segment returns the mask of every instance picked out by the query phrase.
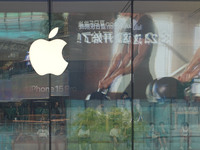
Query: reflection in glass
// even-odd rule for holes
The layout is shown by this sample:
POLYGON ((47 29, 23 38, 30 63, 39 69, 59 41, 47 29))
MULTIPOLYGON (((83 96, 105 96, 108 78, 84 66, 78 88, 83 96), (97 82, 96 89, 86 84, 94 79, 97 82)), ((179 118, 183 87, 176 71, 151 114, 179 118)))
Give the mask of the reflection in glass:
MULTIPOLYGON (((163 2, 166 7, 162 7, 161 2, 143 2, 140 13, 133 13, 134 42, 134 89, 130 89, 131 36, 130 13, 120 12, 120 8, 115 11, 93 12, 89 10, 83 11, 83 4, 80 9, 71 6, 70 10, 76 9, 73 13, 65 8, 66 12, 52 13, 52 28, 59 27, 59 33, 55 38, 62 39, 68 43, 63 50, 63 58, 69 62, 69 68, 59 77, 52 75, 51 100, 49 101, 49 93, 48 76, 38 77, 35 73, 29 61, 28 49, 33 41, 40 38, 46 39, 49 31, 48 27, 49 23, 48 15, 42 12, 0 13, 0 102, 0 149, 4 150, 41 149, 49 149, 49 143, 55 150, 64 150, 68 149, 75 150, 130 150, 133 145, 136 150, 157 150, 198 149, 199 145, 199 69, 198 44, 199 26, 198 3, 188 2, 163 2), (133 106, 131 106, 131 93, 134 93, 133 106), (132 122, 134 126, 134 131, 132 131, 132 122), (133 116, 130 114, 133 107, 133 116), (89 94, 90 98, 84 100, 89 94), (51 143, 48 139, 51 135, 51 143), (131 138, 134 133, 134 139, 131 138)), ((117 2, 112 3, 111 11, 117 2)))

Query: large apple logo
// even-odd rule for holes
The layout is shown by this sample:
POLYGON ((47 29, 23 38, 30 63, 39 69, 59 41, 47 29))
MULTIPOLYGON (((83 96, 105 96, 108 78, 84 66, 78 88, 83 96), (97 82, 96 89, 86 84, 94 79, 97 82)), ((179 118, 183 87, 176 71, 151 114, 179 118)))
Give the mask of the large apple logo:
MULTIPOLYGON (((30 57, 30 61, 32 65, 32 66, 37 73, 42 76, 43 75, 48 74, 61 75, 64 71, 66 68, 68 64, 69 63, 65 61, 62 55, 62 51, 64 47, 67 43, 64 41, 60 39, 56 39, 51 41, 48 41, 43 39, 39 39, 35 41, 34 41, 30 47, 29 53, 30 57)), ((58 31, 58 27, 56 27, 50 32, 48 38, 50 39, 54 37, 57 33, 58 31)))

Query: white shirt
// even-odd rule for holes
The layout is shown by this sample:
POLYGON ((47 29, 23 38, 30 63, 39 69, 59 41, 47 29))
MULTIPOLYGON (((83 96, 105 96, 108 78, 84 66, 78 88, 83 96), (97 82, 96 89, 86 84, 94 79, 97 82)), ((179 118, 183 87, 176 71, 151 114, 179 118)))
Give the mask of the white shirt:
POLYGON ((182 128, 182 136, 188 136, 189 134, 189 129, 187 127, 186 130, 183 126, 182 128))
POLYGON ((40 137, 44 137, 47 138, 49 134, 48 130, 46 129, 40 129, 37 131, 37 135, 40 137))
POLYGON ((121 136, 118 134, 120 134, 120 130, 116 128, 112 128, 114 129, 111 129, 110 134, 110 136, 114 137, 113 136, 117 137, 121 136))
POLYGON ((85 137, 86 135, 89 136, 90 134, 89 128, 88 130, 86 130, 80 129, 78 133, 78 136, 81 137, 85 137))

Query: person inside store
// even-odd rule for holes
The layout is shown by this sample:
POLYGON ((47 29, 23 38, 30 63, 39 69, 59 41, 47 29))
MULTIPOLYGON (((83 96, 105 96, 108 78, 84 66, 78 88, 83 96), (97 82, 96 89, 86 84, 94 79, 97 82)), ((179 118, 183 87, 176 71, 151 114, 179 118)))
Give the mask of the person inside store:
POLYGON ((158 127, 158 131, 159 137, 158 138, 160 145, 161 149, 159 150, 168 150, 167 145, 167 137, 168 131, 165 126, 164 122, 160 122, 158 127))
MULTIPOLYGON (((35 111, 36 111, 37 114, 42 114, 40 115, 49 116, 47 115, 49 110, 48 107, 48 103, 46 102, 42 103, 39 103, 35 105, 37 106, 35 111)), ((47 117, 46 119, 48 119, 47 117)))
POLYGON ((152 150, 159 148, 158 147, 158 143, 157 145, 158 139, 158 133, 155 128, 155 124, 152 122, 150 122, 149 125, 149 129, 147 134, 146 143, 148 148, 152 150))
POLYGON ((127 148, 130 148, 131 146, 131 132, 132 134, 131 130, 131 126, 127 123, 129 122, 124 122, 123 125, 122 133, 123 133, 124 140, 126 143, 127 148))
POLYGON ((52 119, 57 119, 61 118, 60 115, 61 113, 62 115, 62 111, 60 107, 58 102, 55 102, 55 104, 53 108, 52 109, 52 119))
POLYGON ((110 130, 110 134, 111 140, 113 144, 113 150, 115 150, 119 149, 119 140, 121 132, 121 130, 119 128, 119 124, 118 123, 114 123, 114 127, 110 130))
POLYGON ((190 82, 195 76, 199 74, 200 70, 200 48, 198 48, 196 52, 186 68, 183 73, 182 72, 180 76, 179 74, 178 80, 182 82, 190 82))
POLYGON ((44 150, 42 149, 46 150, 46 145, 48 140, 49 134, 49 133, 48 129, 47 129, 45 124, 41 124, 41 128, 38 130, 36 134, 37 134, 38 138, 38 150, 44 150), (41 146, 42 145, 45 147, 41 148, 41 146))
MULTIPOLYGON (((136 23, 133 28, 134 40, 133 39, 134 44, 133 49, 130 41, 128 44, 123 43, 122 49, 119 45, 119 47, 117 51, 111 61, 111 63, 107 70, 106 74, 104 76, 99 82, 98 89, 105 90, 103 89, 108 89, 113 82, 115 78, 119 76, 123 76, 131 73, 133 66, 134 76, 134 89, 134 98, 141 99, 145 99, 146 97, 145 91, 148 84, 149 83, 153 80, 152 76, 150 72, 149 63, 150 58, 153 48, 153 43, 148 41, 150 41, 149 39, 153 40, 152 39, 152 35, 155 35, 155 28, 154 23, 151 17, 145 14, 139 13, 135 13, 132 15, 136 23), (138 38, 135 38, 136 36, 134 35, 142 35, 138 38), (132 60, 132 55, 134 56, 133 61, 132 60), (132 52, 132 48, 133 50, 133 55, 132 52)), ((126 17, 131 17, 131 13, 122 13, 121 16, 126 17)), ((130 89, 129 87, 126 89, 130 89)), ((130 31, 127 32, 131 33, 130 31)))
POLYGON ((130 103, 127 103, 128 102, 132 101, 131 100, 131 99, 128 94, 127 92, 123 92, 122 96, 121 94, 121 98, 123 101, 124 108, 125 106, 126 108, 126 104, 128 104, 130 107, 130 103))
POLYGON ((12 105, 14 104, 9 103, 7 108, 6 106, 4 109, 5 114, 4 112, 4 114, 6 119, 11 120, 15 120, 13 119, 17 118, 16 108, 12 105))
POLYGON ((134 121, 138 122, 143 121, 143 117, 142 106, 140 104, 140 100, 136 99, 138 100, 135 99, 133 105, 134 119, 133 117, 134 121))
POLYGON ((189 123, 185 122, 186 123, 183 123, 181 128, 180 131, 180 150, 183 150, 184 148, 184 144, 186 143, 189 149, 190 150, 192 149, 191 144, 191 137, 192 133, 190 129, 189 128, 189 123))
POLYGON ((122 96, 121 94, 121 99, 126 100, 130 100, 131 99, 128 94, 127 92, 123 92, 122 96))
POLYGON ((83 124, 79 130, 78 133, 78 141, 79 145, 78 143, 79 147, 79 150, 80 150, 84 149, 82 147, 84 142, 85 143, 87 144, 87 150, 92 150, 91 139, 90 135, 90 131, 88 127, 86 127, 88 126, 83 124))
POLYGON ((124 108, 125 109, 130 110, 131 109, 130 105, 131 107, 131 99, 128 94, 127 92, 123 92, 120 97, 120 100, 117 101, 117 106, 120 107, 124 108))
POLYGON ((66 149, 66 134, 65 125, 66 124, 62 123, 61 122, 60 127, 57 131, 56 129, 55 136, 56 136, 55 143, 56 150, 59 150, 59 143, 62 142, 63 143, 64 141, 64 149, 66 149))

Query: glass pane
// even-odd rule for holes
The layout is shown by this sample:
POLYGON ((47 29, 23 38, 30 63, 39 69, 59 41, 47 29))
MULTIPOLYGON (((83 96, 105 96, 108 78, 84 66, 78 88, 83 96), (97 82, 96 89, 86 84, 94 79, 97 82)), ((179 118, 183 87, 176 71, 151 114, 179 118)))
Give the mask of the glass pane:
POLYGON ((48 21, 47 8, 45 5, 47 5, 46 1, 40 2, 14 2, 1 1, 0 4, 0 75, 0 120, 1 124, 0 139, 0 149, 5 150, 9 150, 36 149, 40 146, 46 146, 47 150, 49 146, 48 138, 44 140, 45 144, 41 144, 39 129, 44 125, 46 137, 49 133, 48 129, 49 123, 48 119, 49 106, 49 102, 42 99, 49 97, 48 88, 48 82, 49 84, 48 76, 44 77, 39 77, 32 68, 29 57, 29 49, 31 44, 36 40, 40 38, 47 38, 43 30, 43 22, 48 21), (36 6, 42 6, 44 7, 37 12, 36 6))
MULTIPOLYGON (((53 87, 58 86, 65 91, 65 86, 68 86, 68 91, 57 93, 60 96, 68 96, 65 98, 66 122, 66 145, 68 149, 80 150, 107 149, 123 149, 123 147, 131 150, 131 108, 130 95, 126 96, 124 94, 124 101, 116 99, 120 99, 127 85, 125 84, 121 84, 123 79, 119 78, 113 85, 111 80, 109 81, 104 81, 104 84, 109 84, 102 88, 99 83, 107 74, 114 58, 116 54, 127 51, 128 44, 130 43, 130 31, 124 28, 130 28, 130 19, 122 14, 126 9, 130 8, 130 3, 127 1, 86 1, 78 2, 54 1, 53 4, 52 25, 52 29, 57 26, 59 27, 59 31, 55 39, 61 39, 68 43, 63 50, 63 58, 69 63, 67 68, 62 75, 57 77, 52 76, 52 83, 53 87), (124 139, 120 138, 122 134, 126 134, 124 139), (115 134, 117 134, 117 139, 114 139, 115 134), (121 36, 125 36, 123 40, 121 36), (120 134, 120 130, 123 130, 120 134)), ((52 147, 54 147, 54 141, 57 142, 62 150, 62 141, 56 141, 52 137, 52 147)), ((127 76, 125 81, 130 83, 130 76, 127 76)), ((54 131, 52 131, 52 135, 56 140, 56 135, 54 131)), ((59 96, 52 92, 51 96, 59 96)), ((52 125, 52 130, 57 127, 52 125)), ((57 101, 61 101, 58 97, 57 101)))
MULTIPOLYGON (((97 100, 93 101, 75 100, 66 100, 67 118, 68 118, 67 125, 68 140, 67 144, 69 149, 75 149, 79 150, 84 148, 89 149, 97 149, 99 150, 104 149, 131 149, 131 112, 129 108, 127 109, 120 105, 117 105, 119 101, 113 100, 100 100, 102 101, 97 100)), ((125 101, 125 104, 130 105, 129 101, 125 101)))
POLYGON ((198 16, 199 9, 196 5, 200 2, 178 1, 160 1, 154 2, 150 1, 138 2, 140 1, 134 3, 134 14, 138 14, 135 19, 136 19, 137 23, 135 27, 142 27, 134 35, 134 41, 138 36, 141 43, 133 43, 137 46, 134 49, 134 60, 136 64, 134 71, 134 99, 140 99, 142 111, 143 120, 142 122, 147 124, 147 131, 144 135, 144 140, 145 144, 140 141, 140 134, 137 134, 137 124, 134 128, 135 132, 134 133, 135 140, 134 145, 135 149, 144 149, 146 147, 152 150, 157 149, 163 150, 168 149, 195 149, 198 147, 197 140, 199 136, 198 129, 198 115, 199 95, 198 86, 199 74, 197 56, 199 45, 199 39, 198 35, 199 31, 199 14, 198 16), (145 96, 143 97, 140 93, 141 93, 145 96))
POLYGON ((199 1, 135 1, 132 7, 130 1, 69 1, 53 0, 50 21, 48 17, 48 2, 44 0, 35 1, 25 0, 23 1, 0 1, 0 8, 0 129, 0 149, 5 150, 41 149, 64 150, 68 149, 77 150, 103 150, 129 150, 133 148, 137 150, 151 150, 198 149, 199 133, 199 35, 199 1), (68 66, 61 66, 62 62, 56 63, 53 59, 49 61, 42 61, 47 55, 43 55, 40 66, 46 63, 49 70, 56 68, 64 72, 60 75, 50 75, 39 76, 33 68, 29 58, 29 51, 31 44, 39 38, 53 43, 57 40, 63 40, 64 44, 55 46, 63 53, 53 55, 61 60, 68 62, 68 66), (58 26, 58 32, 50 33, 49 26, 51 30, 58 26), (52 38, 48 39, 49 34, 52 38))
POLYGON ((43 22, 46 22, 48 18, 47 13, 43 12, 39 13, 23 12, 25 13, 1 13, 1 25, 2 29, 0 32, 1 41, 0 45, 1 49, 1 81, 0 79, 1 85, 1 100, 19 100, 27 98, 29 99, 34 98, 45 98, 49 96, 48 89, 48 76, 40 77, 36 75, 30 63, 29 54, 29 50, 30 46, 33 42, 35 40, 39 38, 46 38, 45 33, 41 29, 43 22))
MULTIPOLYGON (((58 85, 60 89, 66 93, 58 92, 59 93, 52 92, 52 96, 69 96, 73 99, 86 99, 87 96, 93 94, 101 95, 102 99, 116 99, 117 95, 121 95, 126 88, 127 84, 119 84, 123 82, 120 77, 112 87, 111 84, 114 79, 113 77, 106 80, 107 73, 112 74, 110 70, 111 65, 115 59, 114 55, 121 52, 126 53, 128 43, 130 43, 130 32, 124 28, 130 28, 130 23, 125 24, 131 19, 119 12, 124 9, 130 9, 130 4, 128 1, 118 2, 119 1, 114 2, 116 6, 113 7, 111 1, 95 2, 59 2, 55 1, 53 4, 52 24, 52 28, 59 27, 58 35, 54 38, 65 40, 67 43, 63 50, 63 57, 69 64, 63 75, 60 77, 52 77, 52 84, 55 90, 58 85), (106 6, 103 11, 96 10, 97 5, 100 6, 106 6), (112 6, 113 9, 109 9, 107 6, 112 6), (78 7, 82 4, 82 10, 78 7), (107 93, 111 93, 112 97, 110 97, 107 93), (123 30, 119 34, 119 30, 123 30), (83 9, 87 6, 88 9, 83 9), (123 25, 127 26, 123 27, 123 25)), ((127 75, 125 82, 130 82, 130 76, 127 75)), ((118 65, 116 61, 114 65, 118 65)), ((116 77, 116 74, 112 75, 116 77)))
MULTIPOLYGON (((23 149, 48 149, 49 145, 49 122, 48 113, 49 105, 48 101, 44 100, 22 100, 24 101, 9 103, 5 103, 3 108, 4 112, 5 118, 4 128, 7 128, 4 131, 10 134, 7 135, 10 139, 10 145, 8 145, 8 139, 5 143, 3 147, 11 150, 12 149, 18 150, 23 149)), ((3 134, 4 132, 0 132, 3 134)))

